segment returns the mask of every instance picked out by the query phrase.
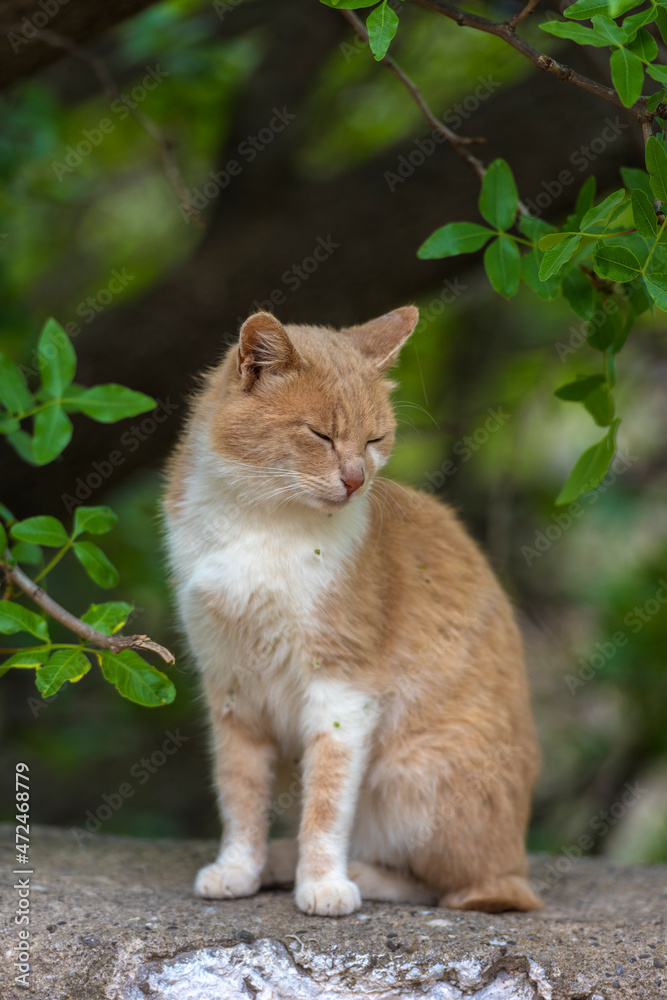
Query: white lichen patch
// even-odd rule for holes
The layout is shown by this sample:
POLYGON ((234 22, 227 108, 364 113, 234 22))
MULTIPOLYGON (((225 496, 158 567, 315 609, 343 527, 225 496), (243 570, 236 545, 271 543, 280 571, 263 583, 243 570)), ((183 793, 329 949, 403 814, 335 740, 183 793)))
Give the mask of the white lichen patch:
POLYGON ((241 943, 231 947, 203 948, 186 952, 175 957, 134 967, 134 975, 116 978, 117 992, 108 995, 110 1000, 199 1000, 236 1000, 244 995, 263 1000, 351 1000, 361 997, 370 1000, 528 1000, 535 1000, 534 974, 499 972, 490 983, 484 984, 481 965, 471 959, 446 968, 438 962, 422 969, 416 962, 397 959, 384 966, 372 966, 370 955, 325 953, 298 948, 296 957, 278 940, 263 938, 251 944, 241 943), (458 982, 445 981, 441 978, 446 972, 448 981, 454 973, 458 982))

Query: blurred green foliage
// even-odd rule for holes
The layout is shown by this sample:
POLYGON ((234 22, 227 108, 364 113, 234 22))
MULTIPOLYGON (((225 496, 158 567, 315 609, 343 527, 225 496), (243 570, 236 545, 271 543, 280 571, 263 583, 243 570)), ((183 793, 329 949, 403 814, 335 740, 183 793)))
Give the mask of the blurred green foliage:
MULTIPOLYGON (((628 465, 581 504, 582 514, 558 522, 553 499, 578 454, 600 436, 588 414, 553 397, 556 387, 590 369, 592 355, 585 345, 561 358, 558 351, 581 326, 561 298, 544 305, 523 287, 511 303, 499 304, 482 273, 466 270, 456 293, 441 284, 419 303, 423 319, 397 367, 400 434, 387 475, 436 491, 454 504, 486 549, 513 598, 524 632, 544 759, 531 836, 532 847, 557 851, 571 842, 626 781, 640 780, 648 790, 635 808, 594 849, 628 860, 667 860, 667 749, 665 736, 667 603, 635 632, 623 619, 656 595, 665 576, 667 483, 664 446, 666 357, 660 323, 646 314, 624 351, 618 401, 625 415, 621 448, 628 465), (574 692, 565 678, 575 676, 620 629, 629 635, 574 692)), ((202 231, 184 225, 161 167, 158 150, 134 120, 127 118, 75 169, 58 182, 52 165, 110 110, 103 94, 66 104, 34 79, 0 99, 0 292, 3 304, 0 347, 18 359, 28 356, 44 315, 76 319, 78 305, 107 284, 112 270, 123 265, 134 278, 116 298, 119 302, 138 295, 194 249, 202 231)), ((30 759, 37 785, 35 820, 81 827, 109 794, 129 779, 136 793, 103 826, 104 831, 148 835, 215 835, 217 823, 208 762, 204 712, 186 654, 178 656, 177 702, 151 713, 107 694, 103 680, 92 675, 43 704, 24 676, 2 678, 0 717, 5 760, 30 759), (182 751, 167 759, 143 785, 130 771, 178 730, 185 739, 182 751)), ((115 31, 112 69, 125 91, 157 63, 170 74, 147 98, 141 109, 177 139, 180 170, 194 188, 212 168, 230 125, 230 112, 264 49, 261 33, 242 34, 229 41, 211 35, 215 15, 209 4, 168 2, 153 8, 115 31)), ((322 69, 301 138, 299 161, 303 172, 328 176, 364 159, 403 135, 424 133, 409 96, 349 38, 353 52, 339 50, 322 69)), ((119 525, 108 537, 108 551, 124 582, 123 594, 109 591, 108 599, 126 598, 138 607, 134 628, 180 650, 159 536, 159 476, 147 472, 98 497, 119 513, 119 525)), ((423 12, 398 33, 391 50, 442 115, 493 62, 495 77, 510 80, 531 71, 495 38, 450 29, 423 12)), ((84 579, 60 565, 54 572, 53 591, 76 612, 94 600, 84 579)))

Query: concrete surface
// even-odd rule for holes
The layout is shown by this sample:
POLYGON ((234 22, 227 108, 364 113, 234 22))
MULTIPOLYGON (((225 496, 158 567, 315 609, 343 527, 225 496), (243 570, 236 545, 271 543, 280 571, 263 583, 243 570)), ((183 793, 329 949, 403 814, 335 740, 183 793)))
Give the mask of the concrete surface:
POLYGON ((196 869, 214 857, 214 843, 147 841, 94 834, 80 847, 70 830, 32 827, 30 875, 16 876, 14 826, 0 827, 0 855, 2 859, 0 1000, 147 1000, 221 1000, 245 998, 272 1000, 372 998, 376 1000, 464 1000, 599 1000, 603 998, 667 998, 667 946, 664 917, 667 900, 667 866, 626 867, 598 859, 535 858, 531 877, 543 885, 544 909, 536 913, 491 915, 385 904, 365 904, 359 913, 339 919, 308 917, 297 911, 288 892, 267 892, 246 900, 212 902, 193 898, 191 888, 196 869), (12 887, 19 878, 30 878, 30 988, 14 984, 20 928, 13 922, 20 891, 12 887))

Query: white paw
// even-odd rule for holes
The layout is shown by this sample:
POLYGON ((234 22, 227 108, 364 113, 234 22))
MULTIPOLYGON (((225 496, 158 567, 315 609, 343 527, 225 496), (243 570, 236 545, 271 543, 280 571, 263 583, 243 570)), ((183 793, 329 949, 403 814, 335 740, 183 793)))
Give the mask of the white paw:
POLYGON ((260 879, 255 873, 241 866, 222 862, 215 862, 200 870, 195 880, 194 891, 197 896, 211 899, 245 897, 255 894, 258 890, 260 885, 260 879))
POLYGON ((304 913, 326 916, 339 916, 351 913, 361 906, 361 898, 359 890, 355 883, 346 879, 336 878, 304 881, 297 886, 295 896, 297 905, 304 913))

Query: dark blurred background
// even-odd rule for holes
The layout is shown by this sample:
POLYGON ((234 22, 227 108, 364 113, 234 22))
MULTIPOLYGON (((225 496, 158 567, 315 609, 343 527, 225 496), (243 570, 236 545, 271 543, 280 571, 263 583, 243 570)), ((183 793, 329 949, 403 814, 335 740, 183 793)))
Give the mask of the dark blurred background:
MULTIPOLYGON (((69 523, 72 498, 114 506, 121 521, 104 546, 121 573, 121 587, 105 595, 66 560, 52 573, 52 593, 77 614, 92 600, 124 599, 137 606, 130 631, 147 633, 177 650, 177 701, 162 709, 142 709, 120 698, 95 670, 44 703, 30 671, 12 670, 0 680, 3 783, 17 759, 31 763, 33 821, 143 836, 209 836, 218 830, 209 772, 204 708, 174 623, 160 535, 161 466, 183 420, 197 371, 217 360, 245 315, 268 303, 285 322, 356 323, 411 301, 422 307, 422 320, 398 368, 400 436, 388 475, 437 492, 459 510, 512 595, 523 630, 544 761, 530 838, 532 848, 559 852, 593 829, 591 851, 630 861, 667 861, 667 517, 666 384, 667 349, 659 320, 645 314, 618 361, 621 464, 574 518, 552 503, 579 452, 601 436, 585 412, 553 397, 553 389, 595 365, 578 320, 564 301, 543 302, 525 288, 509 303, 493 294, 477 255, 423 263, 415 251, 434 228, 452 220, 477 220, 478 181, 449 148, 424 145, 431 132, 408 94, 359 42, 341 15, 313 0, 256 0, 82 3, 71 0, 47 26, 57 37, 10 44, 6 30, 37 6, 1 0, 0 23, 4 28, 0 105, 0 348, 28 366, 40 326, 48 315, 77 326, 78 382, 117 381, 157 397, 164 421, 138 418, 107 427, 77 418, 73 441, 60 460, 41 470, 23 465, 2 445, 1 499, 20 517, 49 512, 69 523), (73 38, 106 64, 120 89, 166 136, 204 224, 187 219, 165 175, 160 146, 104 91, 90 65, 58 48, 61 37, 73 38), (128 781, 135 792, 118 808, 103 808, 128 781), (160 752, 169 732, 182 744, 172 756, 160 752), (317 269, 306 262, 320 245, 317 269)), ((503 155, 513 167, 522 197, 557 223, 571 207, 582 182, 593 171, 601 194, 620 185, 619 166, 643 166, 641 133, 626 113, 540 72, 500 41, 405 2, 392 54, 420 86, 435 112, 466 135, 487 138, 478 151, 486 161, 503 155)), ((540 11, 521 30, 543 49, 606 82, 597 50, 574 51, 539 32, 540 11)), ((509 18, 520 4, 476 6, 490 17, 509 18)), ((11 816, 9 790, 2 788, 3 819, 11 816)))

